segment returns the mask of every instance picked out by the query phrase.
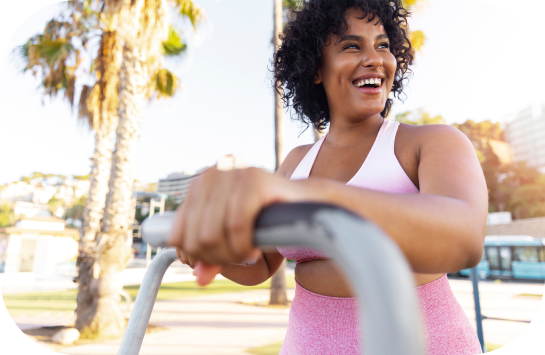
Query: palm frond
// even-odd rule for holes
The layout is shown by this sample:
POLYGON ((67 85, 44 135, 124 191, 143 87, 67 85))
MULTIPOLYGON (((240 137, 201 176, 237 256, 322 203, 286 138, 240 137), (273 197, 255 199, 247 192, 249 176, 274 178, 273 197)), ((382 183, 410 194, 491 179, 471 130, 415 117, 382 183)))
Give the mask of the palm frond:
POLYGON ((283 0, 283 8, 291 11, 296 10, 302 6, 303 4, 303 0, 283 0))
POLYGON ((178 11, 180 16, 188 18, 190 20, 194 30, 195 32, 197 24, 201 21, 204 15, 202 9, 195 5, 192 0, 172 0, 175 6, 178 11))
POLYGON ((93 89, 93 87, 87 85, 83 85, 80 94, 80 98, 78 106, 78 119, 79 119, 88 124, 91 129, 93 126, 93 109, 88 106, 88 100, 91 93, 93 89))
POLYGON ((155 93, 157 99, 165 98, 169 98, 173 96, 179 87, 179 81, 178 77, 167 69, 164 68, 157 70, 155 74, 151 77, 149 97, 151 98, 155 93))
POLYGON ((180 55, 180 54, 184 53, 187 48, 186 44, 182 42, 182 39, 180 34, 172 24, 169 28, 169 32, 167 40, 162 43, 163 55, 167 57, 171 57, 180 55))
POLYGON ((412 46, 415 50, 420 52, 425 43, 426 39, 426 37, 423 31, 413 31, 409 32, 408 37, 410 41, 412 46))
POLYGON ((76 81, 76 77, 73 75, 69 78, 67 87, 66 87, 64 96, 69 102, 71 107, 74 107, 75 86, 76 81))
POLYGON ((63 38, 52 40, 43 38, 39 43, 35 44, 32 48, 34 54, 46 60, 47 65, 51 65, 58 61, 68 57, 73 53, 74 49, 73 45, 65 38, 63 38))

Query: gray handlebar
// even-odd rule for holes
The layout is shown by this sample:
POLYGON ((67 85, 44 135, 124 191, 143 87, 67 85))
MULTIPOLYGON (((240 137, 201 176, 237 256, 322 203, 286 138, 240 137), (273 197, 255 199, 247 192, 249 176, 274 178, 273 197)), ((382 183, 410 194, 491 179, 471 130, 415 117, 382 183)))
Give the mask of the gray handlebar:
MULTIPOLYGON (((255 244, 260 247, 293 246, 304 246, 318 249, 330 256, 343 269, 359 299, 360 305, 360 319, 362 319, 364 353, 368 355, 424 355, 420 321, 413 280, 408 264, 396 244, 373 224, 341 208, 326 204, 297 203, 273 205, 264 209, 256 221, 255 244)), ((137 298, 119 354, 134 355, 138 353, 151 312, 150 306, 146 302, 154 302, 163 275, 166 270, 165 263, 169 265, 176 259, 174 251, 166 248, 153 261, 142 285, 140 293, 145 287, 151 291, 149 296, 137 298), (147 276, 154 271, 162 277, 147 276)), ((173 213, 160 215, 156 215, 144 222, 142 229, 145 240, 155 246, 165 246, 165 242, 172 223, 173 213)))

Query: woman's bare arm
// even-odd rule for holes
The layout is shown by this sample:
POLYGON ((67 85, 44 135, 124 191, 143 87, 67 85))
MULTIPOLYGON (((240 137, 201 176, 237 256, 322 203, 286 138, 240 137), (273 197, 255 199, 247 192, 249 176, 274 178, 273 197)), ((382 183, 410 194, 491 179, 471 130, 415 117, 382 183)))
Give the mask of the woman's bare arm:
POLYGON ((418 176, 421 194, 401 194, 382 192, 347 186, 338 182, 317 178, 295 181, 290 181, 254 168, 224 172, 209 170, 197 184, 190 189, 190 193, 201 195, 201 199, 194 199, 178 213, 177 229, 169 241, 197 259, 212 264, 223 264, 242 261, 256 251, 253 245, 253 226, 258 213, 266 206, 279 202, 323 202, 335 204, 350 210, 374 222, 393 238, 405 254, 414 271, 420 273, 438 273, 458 270, 477 264, 481 257, 486 224, 487 202, 487 192, 483 174, 472 145, 462 133, 449 126, 428 127, 421 137, 418 176))
POLYGON ((421 194, 406 194, 388 193, 346 186, 330 180, 318 179, 309 179, 305 187, 312 191, 322 191, 310 198, 316 201, 328 202, 342 206, 374 222, 396 241, 407 257, 414 271, 420 273, 432 273, 453 272, 477 264, 481 258, 486 226, 487 202, 487 191, 483 173, 472 145, 462 133, 452 127, 444 125, 427 126, 424 134, 419 137, 420 145, 418 175, 421 194))

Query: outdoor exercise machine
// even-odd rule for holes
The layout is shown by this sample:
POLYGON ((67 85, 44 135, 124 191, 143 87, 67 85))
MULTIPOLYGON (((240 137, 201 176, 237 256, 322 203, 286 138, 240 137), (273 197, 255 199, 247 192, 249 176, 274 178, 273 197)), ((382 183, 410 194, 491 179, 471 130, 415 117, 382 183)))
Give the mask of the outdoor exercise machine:
MULTIPOLYGON (((422 335, 416 296, 408 263, 395 243, 382 231, 372 223, 346 210, 332 205, 311 203, 275 204, 264 209, 256 220, 254 241, 256 246, 264 250, 278 246, 302 246, 314 248, 326 253, 340 266, 351 283, 360 303, 360 318, 362 322, 363 351, 367 355, 424 355, 424 340, 422 335)), ((138 355, 164 273, 177 258, 175 250, 166 246, 166 239, 173 223, 174 212, 168 212, 148 218, 143 224, 142 231, 145 239, 151 246, 164 248, 153 260, 145 275, 124 335, 118 355, 138 355)))

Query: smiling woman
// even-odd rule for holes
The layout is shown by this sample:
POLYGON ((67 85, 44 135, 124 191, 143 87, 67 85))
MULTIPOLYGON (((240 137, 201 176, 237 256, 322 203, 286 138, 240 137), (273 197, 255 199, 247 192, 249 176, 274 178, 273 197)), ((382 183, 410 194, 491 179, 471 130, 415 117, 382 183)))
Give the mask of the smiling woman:
MULTIPOLYGON (((345 1, 323 1, 321 2, 309 2, 305 11, 299 12, 296 20, 287 24, 282 37, 283 43, 275 59, 276 85, 277 89, 285 88, 286 92, 284 98, 286 105, 291 104, 298 118, 304 122, 312 124, 317 128, 322 129, 329 123, 330 115, 329 105, 324 87, 315 77, 324 63, 325 49, 333 47, 331 42, 335 36, 334 46, 343 56, 345 60, 364 47, 364 37, 358 34, 347 34, 351 17, 343 17, 348 5, 345 1)), ((408 12, 400 5, 389 6, 386 1, 377 3, 369 2, 361 2, 361 13, 351 14, 358 16, 365 16, 368 22, 378 25, 369 28, 377 35, 372 39, 378 50, 376 54, 386 63, 390 72, 389 82, 382 89, 388 88, 395 95, 401 94, 406 79, 410 72, 409 65, 412 64, 411 44, 404 29, 407 25, 408 12)), ((389 97, 380 115, 387 117, 393 102, 389 97)))
POLYGON ((469 355, 481 352, 475 332, 450 289, 446 274, 476 265, 482 256, 487 210, 487 190, 482 171, 471 142, 460 132, 447 125, 410 126, 386 119, 392 103, 390 94, 400 95, 412 61, 411 48, 404 29, 408 15, 400 0, 309 0, 293 15, 282 36, 283 42, 274 59, 275 87, 283 93, 284 105, 292 107, 296 118, 319 129, 329 126, 329 133, 315 144, 297 147, 289 153, 275 176, 256 169, 221 171, 211 169, 193 181, 185 201, 179 209, 169 242, 176 246, 181 261, 194 267, 200 284, 209 283, 217 273, 242 285, 256 285, 268 279, 278 268, 284 257, 295 261, 296 292, 291 308, 288 329, 281 354, 361 354, 361 327, 357 320, 357 302, 348 283, 326 254, 307 248, 278 248, 278 252, 261 252, 252 246, 252 232, 256 216, 262 208, 277 202, 324 202, 339 205, 376 223, 395 241, 404 253, 412 268, 430 355, 451 354, 469 355), (257 257, 257 262, 250 266, 230 264, 257 257))

